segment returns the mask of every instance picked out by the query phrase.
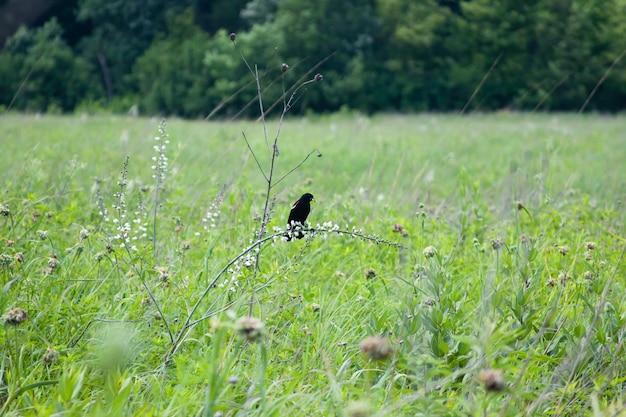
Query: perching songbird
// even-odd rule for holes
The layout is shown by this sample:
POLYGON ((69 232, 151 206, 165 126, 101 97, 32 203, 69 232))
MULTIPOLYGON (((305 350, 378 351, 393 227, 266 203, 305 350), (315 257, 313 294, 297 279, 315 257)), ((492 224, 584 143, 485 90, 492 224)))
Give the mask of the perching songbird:
MULTIPOLYGON (((310 202, 314 200, 314 196, 309 193, 304 193, 293 205, 290 212, 288 219, 288 223, 287 228, 292 229, 297 225, 303 226, 310 212, 310 202)), ((305 235, 300 231, 296 231, 292 233, 288 232, 285 236, 287 237, 287 241, 290 241, 294 236, 298 239, 302 239, 305 235)))

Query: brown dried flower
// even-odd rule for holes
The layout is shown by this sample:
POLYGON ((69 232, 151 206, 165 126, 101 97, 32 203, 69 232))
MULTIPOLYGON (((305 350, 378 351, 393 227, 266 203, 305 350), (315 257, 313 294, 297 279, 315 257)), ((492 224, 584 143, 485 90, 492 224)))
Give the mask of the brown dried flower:
POLYGON ((363 354, 369 359, 377 361, 380 361, 389 359, 393 353, 393 348, 388 340, 379 336, 375 336, 371 337, 368 337, 363 340, 360 345, 360 349, 363 354))
POLYGON ((478 376, 480 381, 488 392, 503 392, 506 388, 506 384, 502 370, 488 368, 481 371, 478 376))
POLYGON ((2 318, 7 324, 12 325, 18 325, 24 323, 28 319, 28 315, 26 311, 18 307, 17 307, 10 310, 3 315, 2 318))
POLYGON ((239 334, 243 337, 250 342, 254 342, 259 341, 262 337, 264 333, 264 326, 263 322, 259 319, 250 316, 246 316, 239 319, 236 324, 236 328, 239 334))
POLYGON ((564 256, 568 254, 569 252, 569 247, 565 246, 558 246, 558 248, 557 249, 560 254, 564 256))
POLYGON ((495 238, 491 240, 491 245, 494 250, 498 250, 504 246, 504 242, 503 239, 499 238, 495 238))
POLYGON ((377 275, 376 270, 372 268, 369 268, 364 271, 364 275, 366 279, 372 279, 376 277, 377 275))

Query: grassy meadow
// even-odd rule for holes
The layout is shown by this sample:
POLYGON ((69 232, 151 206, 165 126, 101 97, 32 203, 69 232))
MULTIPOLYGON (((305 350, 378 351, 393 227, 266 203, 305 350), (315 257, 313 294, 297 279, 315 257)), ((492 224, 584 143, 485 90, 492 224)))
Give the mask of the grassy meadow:
POLYGON ((0 415, 22 416, 626 416, 626 230, 626 174, 626 119, 622 116, 504 113, 489 115, 381 115, 370 117, 349 114, 288 119, 281 125, 268 209, 271 216, 260 244, 257 239, 263 220, 276 119, 267 123, 268 143, 261 122, 197 122, 170 119, 160 131, 160 120, 114 116, 43 116, 7 114, 0 116, 0 309, 2 320, 0 372, 0 415), (313 231, 304 239, 286 242, 281 237, 292 202, 307 191, 316 197, 308 220, 313 231))

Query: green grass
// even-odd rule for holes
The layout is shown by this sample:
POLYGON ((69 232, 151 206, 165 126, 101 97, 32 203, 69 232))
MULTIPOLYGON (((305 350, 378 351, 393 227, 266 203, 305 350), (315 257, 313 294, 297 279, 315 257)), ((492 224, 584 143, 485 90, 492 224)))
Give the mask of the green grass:
MULTIPOLYGON (((380 243, 335 233, 292 242, 270 241, 261 248, 258 274, 237 257, 255 240, 267 185, 242 137, 243 130, 265 170, 270 161, 261 123, 209 123, 168 120, 168 170, 158 196, 156 253, 152 243, 156 194, 152 166, 159 121, 118 117, 68 117, 9 115, 0 116, 0 205, 0 314, 4 314, 0 371, 0 413, 8 416, 89 415, 358 416, 468 416, 624 416, 626 310, 624 253, 626 126, 623 116, 499 114, 462 117, 441 115, 361 117, 353 114, 287 120, 281 130, 276 176, 282 176, 314 150, 321 151, 273 188, 273 214, 268 233, 284 226, 291 203, 306 191, 316 196, 309 221, 314 225, 330 221, 344 230, 360 229, 380 243), (361 351, 360 343, 369 336, 382 336, 394 350, 387 360, 371 361, 361 351), (246 340, 241 334, 241 317, 258 317, 265 328, 259 340, 246 340), (129 244, 121 248, 118 226, 129 221, 129 244), (11 322, 16 307, 27 311, 28 319, 19 325, 11 322), (125 157, 129 157, 124 187, 119 185, 125 157), (108 209, 108 222, 99 213, 99 200, 108 209), (208 211, 218 213, 213 222, 202 220, 208 211), (237 260, 224 275, 218 274, 231 260, 237 260), (124 210, 114 210, 123 193, 124 210)), ((277 122, 269 122, 270 140, 277 122)))

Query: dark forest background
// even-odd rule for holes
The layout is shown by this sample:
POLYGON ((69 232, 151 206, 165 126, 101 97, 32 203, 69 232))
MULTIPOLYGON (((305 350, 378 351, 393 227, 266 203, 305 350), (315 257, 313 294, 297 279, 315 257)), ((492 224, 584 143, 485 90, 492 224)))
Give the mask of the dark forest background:
POLYGON ((321 112, 356 110, 368 113, 383 111, 487 111, 500 109, 566 111, 591 110, 613 112, 626 108, 626 59, 621 59, 626 51, 626 0, 196 0, 0 0, 0 108, 27 111, 69 112, 105 110, 124 113, 134 106, 143 114, 163 114, 194 118, 205 117, 217 108, 214 117, 230 117, 241 112, 256 115, 259 108, 248 104, 255 99, 256 88, 239 54, 228 37, 230 32, 237 32, 236 45, 251 64, 256 64, 263 79, 264 99, 268 104, 281 97, 283 61, 291 67, 284 77, 287 87, 318 72, 324 74, 324 81, 302 97, 293 110, 321 112))

